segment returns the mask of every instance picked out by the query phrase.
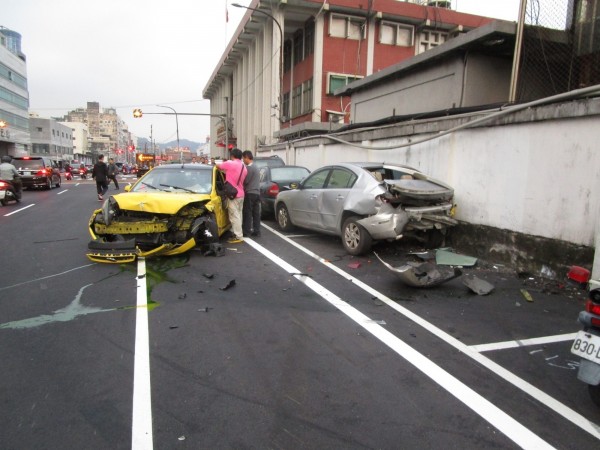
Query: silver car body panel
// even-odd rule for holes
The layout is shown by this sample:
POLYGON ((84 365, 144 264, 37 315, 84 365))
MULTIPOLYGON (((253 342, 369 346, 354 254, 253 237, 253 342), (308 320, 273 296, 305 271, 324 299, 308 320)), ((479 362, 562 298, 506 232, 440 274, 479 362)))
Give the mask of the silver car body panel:
POLYGON ((366 229, 374 240, 388 239, 393 240, 401 238, 403 230, 426 230, 436 228, 440 229, 458 224, 451 216, 453 189, 446 184, 430 178, 413 168, 407 166, 376 163, 340 163, 315 170, 307 179, 324 170, 340 169, 349 171, 356 175, 356 180, 351 188, 339 187, 308 188, 302 185, 297 189, 280 192, 277 197, 275 207, 283 202, 288 209, 292 223, 297 226, 335 235, 341 235, 343 220, 349 213, 361 218, 357 222, 366 229), (401 179, 384 179, 376 173, 383 170, 387 171, 395 171, 394 176, 401 179), (418 206, 407 205, 403 199, 413 199, 418 206))

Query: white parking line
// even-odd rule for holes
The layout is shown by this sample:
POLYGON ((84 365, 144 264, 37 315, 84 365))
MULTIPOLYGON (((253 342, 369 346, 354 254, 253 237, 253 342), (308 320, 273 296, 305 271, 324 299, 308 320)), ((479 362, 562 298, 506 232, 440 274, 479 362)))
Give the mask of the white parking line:
POLYGON ((144 258, 138 258, 136 323, 134 369, 132 428, 132 450, 151 450, 153 446, 152 419, 151 385, 150 378, 149 342, 147 296, 146 267, 144 258))
POLYGON ((244 241, 292 275, 385 344, 423 373, 441 386, 518 445, 526 449, 554 448, 552 446, 504 412, 447 372, 371 319, 310 278, 304 275, 300 275, 298 270, 251 239, 244 241))
POLYGON ((586 418, 534 386, 468 346, 411 311, 403 307, 388 297, 329 262, 263 223, 262 226, 340 275, 368 293, 414 322, 485 367, 535 399, 596 438, 600 440, 600 427, 586 418))
POLYGON ((29 208, 33 206, 35 206, 35 204, 31 204, 16 210, 4 215, 5 217, 10 216, 17 213, 29 208))
POLYGON ((578 333, 570 333, 566 334, 526 339, 500 342, 486 344, 472 345, 468 347, 477 352, 482 352, 500 350, 521 347, 536 345, 543 345, 543 344, 569 341, 573 341, 578 333))

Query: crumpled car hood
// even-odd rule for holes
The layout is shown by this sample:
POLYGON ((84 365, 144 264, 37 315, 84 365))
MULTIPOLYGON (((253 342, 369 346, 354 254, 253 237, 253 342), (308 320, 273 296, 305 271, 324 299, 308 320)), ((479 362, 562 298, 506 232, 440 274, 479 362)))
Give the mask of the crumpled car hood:
POLYGON ((147 193, 135 192, 129 192, 112 196, 117 203, 120 209, 125 210, 166 214, 176 214, 183 206, 196 202, 211 201, 210 195, 206 194, 179 193, 165 192, 151 192, 147 193))

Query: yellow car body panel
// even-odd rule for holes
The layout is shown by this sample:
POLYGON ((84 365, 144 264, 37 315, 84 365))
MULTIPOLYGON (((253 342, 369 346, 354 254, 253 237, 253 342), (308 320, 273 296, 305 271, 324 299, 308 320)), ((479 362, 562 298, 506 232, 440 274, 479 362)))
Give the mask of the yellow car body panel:
MULTIPOLYGON (((88 229, 92 239, 88 247, 87 257, 94 262, 115 263, 133 262, 137 257, 168 256, 185 253, 198 245, 208 245, 207 242, 216 242, 220 236, 230 228, 230 224, 226 207, 226 201, 219 193, 219 187, 224 181, 224 175, 214 166, 212 172, 212 187, 209 193, 193 193, 175 189, 169 185, 152 186, 144 183, 145 178, 150 184, 152 179, 147 177, 154 172, 160 173, 164 169, 155 168, 148 172, 133 185, 126 188, 125 192, 109 197, 101 208, 95 210, 90 219, 88 229), (209 213, 214 218, 210 220, 211 234, 202 229, 198 233, 198 219, 203 226, 210 226, 203 219, 209 213)), ((180 168, 184 171, 192 171, 198 168, 180 168)))
POLYGON ((129 192, 120 194, 113 196, 120 208, 128 211, 151 212, 159 212, 162 214, 175 214, 183 207, 191 203, 211 200, 211 196, 206 194, 171 193, 167 192, 129 192))

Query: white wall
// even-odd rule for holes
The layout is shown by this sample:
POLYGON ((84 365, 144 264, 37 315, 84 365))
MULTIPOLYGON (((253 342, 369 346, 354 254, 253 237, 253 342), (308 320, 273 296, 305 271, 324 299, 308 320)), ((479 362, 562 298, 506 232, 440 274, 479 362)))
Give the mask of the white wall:
MULTIPOLYGON (((453 186, 457 205, 457 218, 462 221, 595 247, 596 231, 600 213, 600 151, 598 143, 600 124, 600 100, 581 100, 575 114, 565 114, 559 105, 542 107, 543 112, 528 110, 519 117, 507 117, 497 126, 485 126, 461 130, 421 144, 390 150, 369 150, 331 141, 325 138, 288 144, 286 149, 280 148, 274 151, 290 164, 303 165, 312 170, 324 165, 344 161, 382 161, 408 164, 453 186), (593 110, 596 115, 588 114, 593 110)), ((341 138, 377 147, 405 144, 410 137, 413 141, 423 138, 425 134, 401 135, 400 129, 407 129, 405 125, 337 135, 341 138)), ((414 126, 418 129, 449 128, 459 123, 461 119, 453 119, 455 123, 445 124, 439 121, 424 121, 414 126)))

